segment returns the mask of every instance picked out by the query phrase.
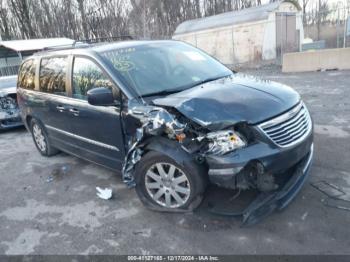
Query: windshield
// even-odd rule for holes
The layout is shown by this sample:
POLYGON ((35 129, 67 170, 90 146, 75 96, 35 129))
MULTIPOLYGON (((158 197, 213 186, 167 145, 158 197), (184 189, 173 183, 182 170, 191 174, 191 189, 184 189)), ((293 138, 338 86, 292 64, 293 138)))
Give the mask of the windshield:
POLYGON ((125 48, 110 50, 101 54, 114 68, 123 82, 135 89, 140 96, 154 95, 164 93, 178 92, 192 87, 203 82, 220 78, 233 74, 230 70, 208 55, 201 51, 189 45, 179 42, 158 42, 125 48))
POLYGON ((0 89, 14 87, 16 87, 17 77, 18 76, 13 76, 15 77, 6 77, 0 78, 0 89))

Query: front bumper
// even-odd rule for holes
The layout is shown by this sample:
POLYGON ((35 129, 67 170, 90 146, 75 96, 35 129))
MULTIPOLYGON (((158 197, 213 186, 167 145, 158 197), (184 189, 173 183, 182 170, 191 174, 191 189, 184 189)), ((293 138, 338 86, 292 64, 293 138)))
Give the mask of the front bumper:
POLYGON ((277 190, 269 192, 263 192, 258 195, 243 211, 239 212, 232 213, 223 211, 212 211, 218 215, 233 216, 241 215, 243 218, 243 225, 251 225, 256 223, 271 213, 276 210, 281 210, 288 206, 288 205, 296 196, 303 186, 309 175, 310 168, 312 164, 313 156, 313 144, 311 144, 310 149, 308 153, 295 167, 292 174, 289 178, 285 180, 282 186, 277 190))
POLYGON ((3 130, 18 127, 23 125, 22 119, 18 116, 19 117, 14 117, 2 119, 0 119, 0 130, 3 130))
POLYGON ((0 130, 3 130, 21 126, 23 125, 18 106, 16 100, 16 94, 8 94, 4 96, 0 94, 0 130), (10 105, 10 107, 7 106, 10 105))
POLYGON ((264 169, 264 173, 268 173, 279 176, 296 165, 310 153, 313 142, 313 135, 312 132, 299 144, 289 148, 282 148, 267 142, 262 141, 223 156, 207 156, 206 160, 210 170, 208 171, 210 182, 219 186, 235 189, 236 187, 236 177, 239 173, 244 171, 244 168, 253 162, 262 164, 264 169))
POLYGON ((295 169, 293 174, 279 190, 274 192, 262 193, 243 211, 243 224, 253 224, 257 222, 275 210, 281 210, 288 206, 288 205, 296 196, 303 186, 309 175, 310 168, 312 164, 313 158, 313 143, 307 156, 299 163, 295 169))

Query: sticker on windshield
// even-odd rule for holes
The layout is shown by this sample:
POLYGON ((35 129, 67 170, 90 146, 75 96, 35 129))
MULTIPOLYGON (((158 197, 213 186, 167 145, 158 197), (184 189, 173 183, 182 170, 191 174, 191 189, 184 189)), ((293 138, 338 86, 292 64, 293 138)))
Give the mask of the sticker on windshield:
POLYGON ((199 53, 191 51, 184 52, 184 54, 189 58, 194 61, 204 61, 207 59, 204 56, 199 53))
POLYGON ((130 61, 127 57, 123 56, 118 56, 117 58, 113 58, 112 61, 113 64, 118 71, 124 72, 132 70, 135 66, 133 62, 130 61))

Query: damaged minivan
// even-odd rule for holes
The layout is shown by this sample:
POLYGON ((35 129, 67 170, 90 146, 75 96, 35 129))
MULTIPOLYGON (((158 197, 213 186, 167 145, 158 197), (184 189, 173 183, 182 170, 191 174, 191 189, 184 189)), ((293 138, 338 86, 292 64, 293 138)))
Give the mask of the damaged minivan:
POLYGON ((90 45, 78 44, 72 47, 45 51, 38 53, 24 61, 20 69, 18 85, 18 100, 22 118, 27 128, 32 134, 35 145, 42 155, 50 156, 63 151, 120 172, 125 183, 130 187, 134 186, 141 201, 150 209, 163 211, 191 211, 200 204, 209 183, 235 190, 256 190, 261 193, 242 213, 244 220, 249 222, 274 210, 282 209, 293 199, 304 183, 311 165, 313 153, 313 124, 307 108, 298 94, 288 86, 233 72, 212 57, 192 46, 178 41, 130 41, 126 42, 90 45))

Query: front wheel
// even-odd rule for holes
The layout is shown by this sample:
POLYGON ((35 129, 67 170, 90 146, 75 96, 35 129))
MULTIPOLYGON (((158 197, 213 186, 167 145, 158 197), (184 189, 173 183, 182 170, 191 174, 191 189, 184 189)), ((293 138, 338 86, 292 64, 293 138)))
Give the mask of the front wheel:
POLYGON ((200 168, 193 163, 185 166, 176 162, 175 160, 163 154, 152 151, 145 155, 138 164, 135 170, 136 178, 136 190, 140 200, 148 207, 160 211, 189 211, 198 207, 201 202, 203 194, 205 190, 205 175, 200 168))

